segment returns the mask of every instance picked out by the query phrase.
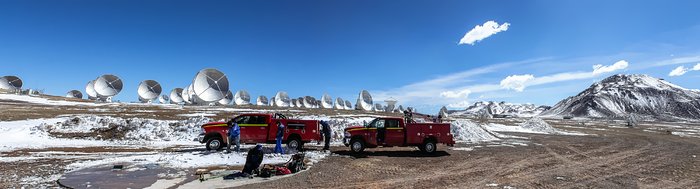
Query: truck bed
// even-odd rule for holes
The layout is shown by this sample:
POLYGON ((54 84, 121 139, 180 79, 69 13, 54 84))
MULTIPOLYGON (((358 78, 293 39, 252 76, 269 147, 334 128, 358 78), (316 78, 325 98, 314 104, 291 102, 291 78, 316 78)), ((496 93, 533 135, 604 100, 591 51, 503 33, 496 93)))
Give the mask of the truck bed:
POLYGON ((406 125, 406 135, 407 133, 406 142, 409 145, 414 145, 423 143, 424 139, 432 137, 437 139, 437 143, 441 143, 451 145, 455 143, 452 136, 450 132, 450 123, 411 123, 406 125))

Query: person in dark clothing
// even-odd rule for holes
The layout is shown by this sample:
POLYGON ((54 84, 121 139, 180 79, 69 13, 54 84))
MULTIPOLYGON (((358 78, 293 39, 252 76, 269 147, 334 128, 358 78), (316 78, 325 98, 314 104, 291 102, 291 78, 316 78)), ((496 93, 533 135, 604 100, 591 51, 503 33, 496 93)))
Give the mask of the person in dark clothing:
POLYGON ((443 121, 443 119, 442 114, 439 114, 437 118, 437 123, 442 123, 443 121))
POLYGON ((252 175, 254 170, 257 170, 263 160, 263 156, 264 154, 262 150, 262 145, 258 144, 253 148, 249 150, 246 158, 246 162, 243 169, 243 173, 248 175, 252 175))
POLYGON ((320 123, 322 126, 322 130, 321 134, 324 140, 324 146, 323 150, 329 150, 329 146, 331 137, 331 133, 332 133, 329 123, 325 121, 320 121, 320 123))
POLYGON ((284 150, 281 143, 282 143, 284 132, 285 126, 279 121, 277 121, 278 130, 277 131, 276 139, 276 143, 274 151, 275 153, 279 153, 284 154, 284 150))

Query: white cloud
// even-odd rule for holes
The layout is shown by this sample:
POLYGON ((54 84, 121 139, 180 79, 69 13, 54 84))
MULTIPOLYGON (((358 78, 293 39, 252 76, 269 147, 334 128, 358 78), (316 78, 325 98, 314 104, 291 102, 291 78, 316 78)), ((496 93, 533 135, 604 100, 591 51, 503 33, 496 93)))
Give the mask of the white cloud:
POLYGON ((441 93, 440 94, 441 97, 448 98, 467 98, 471 91, 467 89, 463 89, 465 90, 457 91, 445 91, 441 93))
POLYGON ((593 74, 599 74, 611 72, 618 70, 624 69, 628 67, 629 65, 629 63, 628 62, 624 60, 621 60, 609 66, 604 66, 600 64, 597 64, 593 66, 593 74))
POLYGON ((611 65, 606 65, 608 66, 598 64, 593 66, 593 71, 589 72, 567 72, 554 74, 552 75, 537 77, 531 74, 519 75, 512 75, 507 77, 500 82, 501 88, 506 89, 511 89, 520 92, 522 92, 526 87, 564 81, 584 79, 592 78, 600 74, 612 72, 623 69, 627 68, 630 64, 624 60, 620 60, 611 65))
POLYGON ((510 24, 506 22, 500 25, 494 21, 487 21, 483 25, 478 25, 466 33, 460 41, 458 45, 467 44, 473 45, 477 42, 489 37, 489 36, 493 35, 502 31, 507 31, 510 24))
POLYGON ((691 69, 695 71, 700 71, 700 63, 697 64, 691 69))
MULTIPOLYGON (((679 76, 683 75, 690 70, 688 70, 688 69, 683 66, 680 66, 672 70, 669 74, 669 76, 679 76)), ((698 67, 697 65, 696 67, 698 67)))
POLYGON ((500 86, 505 89, 512 89, 517 91, 522 92, 526 86, 526 83, 536 78, 534 76, 530 74, 525 74, 527 75, 512 75, 507 77, 500 82, 500 86))
POLYGON ((455 102, 457 103, 451 103, 447 105, 447 107, 452 108, 466 108, 470 106, 469 102, 465 100, 466 101, 455 102))

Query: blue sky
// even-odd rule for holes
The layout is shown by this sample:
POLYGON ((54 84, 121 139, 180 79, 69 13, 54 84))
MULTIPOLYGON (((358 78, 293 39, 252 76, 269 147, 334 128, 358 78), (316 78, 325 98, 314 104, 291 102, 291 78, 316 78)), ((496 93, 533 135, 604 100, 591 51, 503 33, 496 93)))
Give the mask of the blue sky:
POLYGON ((17 75, 24 79, 25 88, 44 89, 47 94, 62 95, 73 89, 84 91, 84 84, 100 75, 109 73, 121 76, 126 88, 115 98, 124 101, 137 101, 136 89, 139 82, 148 79, 158 80, 166 91, 188 85, 198 70, 211 67, 219 69, 228 74, 232 90, 248 89, 252 96, 264 95, 271 96, 284 89, 293 97, 309 95, 319 97, 324 93, 354 102, 361 88, 369 90, 378 101, 392 96, 405 105, 413 106, 430 113, 446 104, 456 109, 477 101, 486 100, 553 105, 562 99, 576 94, 599 79, 618 73, 650 75, 663 78, 686 88, 700 89, 700 72, 692 69, 700 60, 700 3, 696 1, 441 1, 251 1, 59 1, 0 1, 0 75, 17 75), (492 20, 500 26, 508 22, 507 29, 470 44, 458 44, 467 32, 492 20), (687 71, 683 75, 669 76, 670 72, 680 66, 687 71), (609 68, 594 73, 593 65, 609 68))

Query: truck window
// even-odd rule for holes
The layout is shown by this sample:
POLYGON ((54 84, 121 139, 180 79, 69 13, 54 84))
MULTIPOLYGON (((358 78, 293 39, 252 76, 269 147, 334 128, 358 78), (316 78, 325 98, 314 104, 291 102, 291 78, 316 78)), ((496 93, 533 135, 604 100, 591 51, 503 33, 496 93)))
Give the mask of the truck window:
POLYGON ((391 119, 390 120, 386 120, 385 124, 387 128, 399 128, 399 120, 391 119))
POLYGON ((251 118, 251 116, 240 116, 235 119, 235 123, 240 124, 245 124, 249 123, 249 122, 251 118))
POLYGON ((249 124, 266 124, 266 116, 252 116, 250 122, 249 120, 249 124))
POLYGON ((387 120, 381 119, 377 119, 379 120, 375 121, 375 127, 378 128, 385 128, 385 121, 387 120))

